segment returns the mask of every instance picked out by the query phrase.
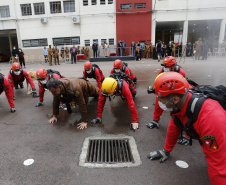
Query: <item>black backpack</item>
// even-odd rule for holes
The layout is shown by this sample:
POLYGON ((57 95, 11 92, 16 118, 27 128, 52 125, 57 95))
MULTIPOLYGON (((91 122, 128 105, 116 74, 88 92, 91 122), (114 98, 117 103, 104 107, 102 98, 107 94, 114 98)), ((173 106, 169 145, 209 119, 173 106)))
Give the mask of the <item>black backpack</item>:
POLYGON ((61 79, 62 77, 59 71, 54 70, 50 69, 48 69, 47 71, 47 75, 48 74, 50 79, 53 78, 53 73, 58 74, 60 77, 61 79))
POLYGON ((175 125, 183 131, 185 131, 190 137, 190 145, 192 145, 192 138, 199 140, 199 142, 202 146, 202 140, 201 142, 200 137, 198 134, 195 130, 193 124, 197 121, 199 113, 204 102, 207 98, 210 98, 219 102, 219 103, 226 111, 226 87, 222 85, 217 86, 203 85, 199 85, 201 86, 196 86, 192 88, 188 91, 192 93, 192 96, 188 103, 187 108, 186 114, 188 118, 188 120, 184 127, 180 120, 177 116, 173 116, 174 121, 175 125))
POLYGON ((3 87, 4 81, 4 76, 3 78, 4 75, 0 73, 0 92, 1 94, 4 90, 4 85, 3 87))

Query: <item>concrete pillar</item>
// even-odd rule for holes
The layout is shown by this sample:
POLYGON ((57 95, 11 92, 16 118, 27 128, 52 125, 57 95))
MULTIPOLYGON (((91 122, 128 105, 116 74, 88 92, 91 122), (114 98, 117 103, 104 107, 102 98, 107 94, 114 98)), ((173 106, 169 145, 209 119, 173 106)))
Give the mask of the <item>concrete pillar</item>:
POLYGON ((11 54, 12 50, 12 41, 10 33, 8 33, 9 44, 10 48, 10 55, 12 55, 12 52, 11 54))
POLYGON ((188 20, 185 20, 184 22, 183 29, 182 44, 182 48, 183 56, 187 55, 186 54, 186 52, 183 52, 187 42, 188 32, 188 20))
POLYGON ((219 43, 218 41, 219 48, 223 42, 225 34, 226 23, 226 19, 222 19, 221 22, 220 28, 219 39, 219 43))
POLYGON ((155 44, 156 30, 156 20, 153 20, 152 23, 151 37, 151 41, 154 46, 155 44))

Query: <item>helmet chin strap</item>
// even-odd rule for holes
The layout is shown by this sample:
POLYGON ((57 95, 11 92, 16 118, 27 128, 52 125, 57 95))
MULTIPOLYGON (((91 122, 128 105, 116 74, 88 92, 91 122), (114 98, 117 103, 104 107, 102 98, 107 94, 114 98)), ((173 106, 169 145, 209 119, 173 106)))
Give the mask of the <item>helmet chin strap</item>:
POLYGON ((179 108, 186 96, 187 92, 186 92, 181 99, 177 105, 176 105, 167 97, 164 98, 170 103, 170 104, 173 108, 173 111, 175 111, 179 110, 179 108))

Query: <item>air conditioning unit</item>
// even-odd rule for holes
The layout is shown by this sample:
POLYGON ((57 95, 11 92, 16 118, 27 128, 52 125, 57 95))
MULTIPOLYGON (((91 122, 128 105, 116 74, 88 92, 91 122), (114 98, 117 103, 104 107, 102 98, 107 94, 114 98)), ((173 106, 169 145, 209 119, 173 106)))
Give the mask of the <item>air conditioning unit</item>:
POLYGON ((72 21, 75 25, 76 24, 80 23, 80 17, 78 16, 74 16, 72 17, 72 21))
POLYGON ((46 18, 42 18, 41 17, 40 22, 43 24, 48 22, 48 19, 46 18))

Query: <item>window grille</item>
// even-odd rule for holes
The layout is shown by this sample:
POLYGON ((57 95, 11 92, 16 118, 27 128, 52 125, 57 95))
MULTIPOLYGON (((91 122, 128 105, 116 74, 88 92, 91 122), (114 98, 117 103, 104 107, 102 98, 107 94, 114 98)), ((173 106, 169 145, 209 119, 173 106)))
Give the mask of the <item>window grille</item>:
POLYGON ((43 38, 45 39, 38 39, 26 40, 22 40, 23 46, 24 47, 35 47, 48 46, 47 38, 43 38))
POLYGON ((27 16, 32 15, 31 4, 21 4, 21 10, 22 16, 27 16))
POLYGON ((96 5, 97 4, 97 0, 92 0, 92 5, 96 5))
POLYGON ((50 2, 50 13, 53 14, 57 13, 61 13, 61 2, 59 1, 55 1, 57 2, 50 2))
POLYGON ((10 17, 10 15, 9 6, 0 6, 0 12, 1 18, 10 17))
POLYGON ((84 43, 85 41, 85 46, 90 46, 90 40, 85 40, 84 43))
POLYGON ((100 4, 103 5, 105 5, 105 0, 100 0, 100 4))
POLYGON ((45 14, 45 8, 44 3, 34 3, 34 9, 35 15, 45 14))
POLYGON ((121 4, 120 7, 120 9, 132 9, 132 4, 121 4))
POLYGON ((64 8, 64 13, 71 12, 75 12, 75 1, 73 0, 69 0, 71 1, 65 1, 63 2, 64 8))
POLYGON ((98 39, 93 39, 93 44, 95 41, 98 45, 98 39))
POLYGON ((101 46, 105 41, 105 44, 107 40, 105 39, 101 39, 101 46))
POLYGON ((108 0, 108 4, 113 4, 113 0, 108 0))
POLYGON ((146 8, 146 3, 135 3, 134 6, 135 9, 146 8))
POLYGON ((76 45, 80 44, 80 37, 64 37, 60 38, 53 38, 53 45, 76 45))
POLYGON ((88 0, 83 0, 83 6, 88 6, 88 0))
POLYGON ((109 39, 109 45, 114 45, 114 39, 109 39))

